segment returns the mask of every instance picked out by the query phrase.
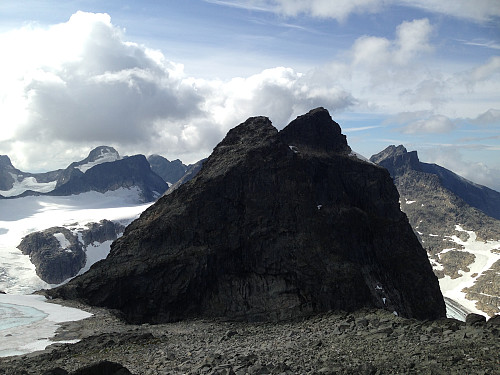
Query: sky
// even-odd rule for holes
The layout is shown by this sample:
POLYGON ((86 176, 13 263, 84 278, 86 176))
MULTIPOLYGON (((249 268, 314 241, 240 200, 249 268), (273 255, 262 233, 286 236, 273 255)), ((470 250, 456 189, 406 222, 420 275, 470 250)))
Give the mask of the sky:
POLYGON ((0 0, 0 155, 8 155, 15 167, 27 172, 41 172, 67 167, 71 162, 84 159, 90 150, 101 145, 114 146, 122 155, 157 154, 189 164, 208 156, 227 131, 252 116, 268 116, 276 128, 281 129, 297 116, 319 106, 325 107, 339 124, 353 150, 368 157, 392 145, 403 144, 409 151, 417 149, 421 161, 439 164, 472 181, 500 191, 500 2, 495 0, 200 0, 88 1, 0 0))

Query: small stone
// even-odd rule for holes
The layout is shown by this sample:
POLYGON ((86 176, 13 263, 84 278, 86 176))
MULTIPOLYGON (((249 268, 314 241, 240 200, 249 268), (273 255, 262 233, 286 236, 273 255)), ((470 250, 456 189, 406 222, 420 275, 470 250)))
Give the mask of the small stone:
POLYGON ((496 327, 500 327, 500 314, 497 314, 490 318, 487 322, 487 326, 496 327))
POLYGON ((482 325, 487 322, 485 316, 473 313, 470 314, 468 314, 466 318, 466 324, 469 325, 473 326, 478 325, 482 325))

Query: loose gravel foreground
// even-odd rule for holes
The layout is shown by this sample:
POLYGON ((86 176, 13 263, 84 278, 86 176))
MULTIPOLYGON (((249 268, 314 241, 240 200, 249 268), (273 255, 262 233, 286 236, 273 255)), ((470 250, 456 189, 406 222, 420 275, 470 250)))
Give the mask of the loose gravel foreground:
POLYGON ((143 375, 156 374, 233 374, 237 375, 278 374, 500 374, 500 320, 498 316, 486 322, 470 316, 467 323, 452 319, 425 322, 401 318, 383 310, 365 310, 352 313, 329 313, 295 321, 275 323, 253 323, 195 320, 159 325, 126 325, 106 310, 69 303, 73 307, 78 307, 93 313, 93 317, 82 321, 66 323, 59 329, 56 340, 81 339, 77 344, 54 344, 43 351, 20 356, 0 358, 0 374, 129 374, 143 375), (109 361, 121 364, 124 368, 116 372, 98 372, 90 366, 109 361))

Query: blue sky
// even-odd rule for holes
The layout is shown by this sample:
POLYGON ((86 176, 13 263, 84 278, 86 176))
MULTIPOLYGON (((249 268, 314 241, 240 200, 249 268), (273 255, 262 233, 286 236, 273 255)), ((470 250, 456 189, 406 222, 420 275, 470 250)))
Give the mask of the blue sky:
POLYGON ((279 130, 292 119, 317 106, 325 106, 342 128, 354 150, 368 157, 391 144, 403 144, 410 150, 418 150, 421 161, 438 163, 475 182, 500 190, 500 3, 496 0, 444 0, 439 2, 428 0, 322 0, 98 1, 18 1, 0 0, 0 81, 0 154, 8 154, 16 167, 28 171, 41 171, 66 167, 70 162, 85 157, 91 148, 104 144, 116 147, 121 154, 154 153, 191 163, 207 156, 228 130, 251 116, 266 115, 279 130))

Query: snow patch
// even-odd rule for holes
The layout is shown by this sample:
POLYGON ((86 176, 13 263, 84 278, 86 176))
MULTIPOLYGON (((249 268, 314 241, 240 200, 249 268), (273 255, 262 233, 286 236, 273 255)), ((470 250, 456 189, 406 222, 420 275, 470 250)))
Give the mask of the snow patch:
MULTIPOLYGON (((468 233, 468 238, 465 242, 455 235, 446 237, 459 245, 463 246, 462 251, 470 253, 475 256, 474 262, 468 266, 470 272, 460 271, 461 277, 452 280, 449 276, 439 279, 440 288, 444 296, 459 303, 469 311, 479 314, 485 314, 476 308, 476 301, 472 301, 465 298, 466 293, 462 292, 463 288, 471 287, 482 273, 490 269, 495 262, 500 259, 500 254, 490 250, 500 247, 500 241, 477 241, 476 232, 463 229, 460 225, 456 225, 455 230, 468 233), (477 275, 472 277, 473 273, 477 275)), ((442 251, 439 255, 455 249, 451 248, 442 251)))
POLYGON ((19 195, 29 190, 30 190, 42 193, 47 193, 55 189, 57 181, 53 181, 46 183, 39 183, 35 177, 28 177, 18 180, 23 177, 12 173, 10 173, 14 180, 13 187, 9 190, 0 190, 0 195, 3 195, 5 197, 11 197, 19 195))
MULTIPOLYGON (((36 276, 35 267, 31 262, 28 255, 24 255, 17 247, 25 235, 37 231, 41 231, 56 226, 62 226, 75 229, 91 222, 98 222, 103 219, 119 222, 124 225, 128 224, 139 216, 152 202, 144 204, 141 200, 139 189, 128 189, 123 188, 104 193, 92 192, 69 196, 33 196, 11 199, 0 200, 0 260, 0 290, 13 294, 29 294, 36 290, 53 287, 36 276)), ((91 253, 90 259, 98 257, 91 253)), ((58 239, 65 243, 62 237, 58 239)))
POLYGON ((109 240, 102 243, 96 242, 86 247, 86 263, 84 267, 79 271, 78 276, 88 271, 93 264, 101 260, 106 258, 110 251, 110 248, 113 241, 109 240))
POLYGON ((67 239, 63 233, 55 233, 54 236, 59 242, 62 249, 67 249, 72 244, 67 239))

